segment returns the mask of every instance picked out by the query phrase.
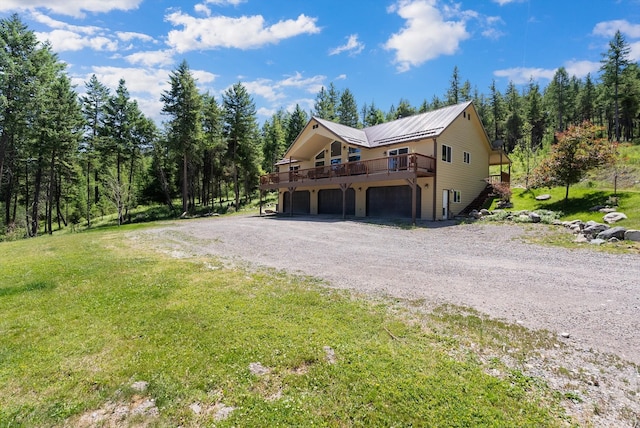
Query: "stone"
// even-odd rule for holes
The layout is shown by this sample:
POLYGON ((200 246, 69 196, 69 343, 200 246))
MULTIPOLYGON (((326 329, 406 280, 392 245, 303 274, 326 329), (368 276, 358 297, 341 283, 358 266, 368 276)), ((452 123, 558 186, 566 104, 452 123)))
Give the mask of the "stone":
POLYGON ((589 238, 583 234, 577 234, 576 237, 573 242, 576 243, 585 243, 589 242, 589 238))
POLYGON ((616 212, 616 210, 615 208, 607 207, 602 207, 604 208, 600 208, 598 211, 602 213, 609 213, 616 212))
POLYGON ((489 210, 485 209, 481 209, 480 212, 483 216, 491 215, 492 214, 489 210))
POLYGON ((540 215, 534 212, 530 212, 528 216, 530 220, 534 223, 538 223, 541 222, 541 218, 540 215))
POLYGON ((603 216, 603 220, 607 223, 611 224, 624 219, 627 219, 627 217, 624 213, 618 212, 612 212, 603 216))
POLYGON ((631 229, 626 231, 624 235, 624 239, 629 241, 640 242, 640 230, 635 230, 631 229))
POLYGON ((603 208, 605 208, 606 207, 601 205, 597 205, 592 207, 588 210, 590 211, 593 212, 596 212, 603 208))
POLYGON ((592 239, 589 244, 600 245, 606 242, 605 240, 601 239, 592 239))
POLYGON ((535 199, 540 201, 547 200, 551 199, 551 195, 547 194, 541 194, 543 195, 536 196, 535 199))
POLYGON ((567 332, 563 332, 559 335, 563 338, 570 338, 570 334, 567 332))
POLYGON ((626 228, 618 226, 619 227, 614 227, 603 231, 597 234, 596 238, 598 239, 609 240, 615 238, 619 240, 624 239, 624 235, 626 231, 626 228))
POLYGON ((585 235, 590 235, 590 236, 595 238, 598 234, 610 228, 608 225, 591 221, 586 224, 585 225, 584 229, 582 230, 585 235))

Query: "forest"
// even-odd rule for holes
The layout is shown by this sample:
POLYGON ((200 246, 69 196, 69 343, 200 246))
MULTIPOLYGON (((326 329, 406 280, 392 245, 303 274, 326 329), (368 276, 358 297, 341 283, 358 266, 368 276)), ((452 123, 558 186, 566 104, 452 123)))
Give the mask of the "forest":
POLYGON ((337 88, 332 82, 317 93, 313 110, 308 112, 297 106, 291 111, 281 110, 260 124, 251 95, 240 81, 225 91, 220 97, 200 92, 188 64, 183 60, 167 78, 171 88, 159 95, 165 120, 161 128, 143 113, 128 92, 124 77, 114 93, 93 75, 82 88, 74 88, 63 64, 47 43, 40 42, 17 15, 0 21, 0 219, 0 240, 7 236, 32 237, 70 226, 91 227, 96 218, 117 212, 118 225, 130 221, 133 208, 146 204, 166 204, 175 215, 236 210, 257 196, 259 175, 270 171, 312 116, 316 116, 354 127, 364 127, 470 100, 474 102, 491 140, 502 140, 505 150, 516 158, 542 157, 558 133, 586 121, 604 128, 609 141, 636 143, 640 140, 640 67, 630 59, 630 47, 619 31, 602 54, 600 74, 578 78, 560 67, 545 88, 533 80, 519 89, 512 81, 502 93, 494 82, 484 91, 461 77, 461 71, 454 67, 446 94, 435 95, 414 107, 404 97, 384 111, 372 102, 359 105, 349 88, 337 88))

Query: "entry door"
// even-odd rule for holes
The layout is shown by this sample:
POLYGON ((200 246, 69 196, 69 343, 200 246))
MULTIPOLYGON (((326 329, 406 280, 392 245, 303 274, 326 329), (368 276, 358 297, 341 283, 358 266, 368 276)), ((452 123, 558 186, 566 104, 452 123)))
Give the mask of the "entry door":
POLYGON ((449 190, 445 189, 442 194, 442 219, 444 220, 448 220, 449 210, 449 190))

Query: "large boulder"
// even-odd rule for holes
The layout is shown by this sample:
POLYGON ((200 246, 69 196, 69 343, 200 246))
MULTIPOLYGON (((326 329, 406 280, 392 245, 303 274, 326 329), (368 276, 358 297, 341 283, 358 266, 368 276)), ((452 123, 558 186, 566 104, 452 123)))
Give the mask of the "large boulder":
POLYGON ((551 199, 551 195, 547 194, 541 194, 543 195, 536 196, 535 199, 539 201, 542 201, 551 199))
POLYGON ((618 212, 610 212, 612 213, 608 213, 603 216, 603 220, 607 223, 611 224, 624 219, 627 219, 627 217, 624 213, 618 212))
POLYGON ((600 233, 610 228, 611 227, 605 224, 599 223, 592 221, 588 221, 590 222, 585 223, 583 230, 582 228, 582 233, 583 233, 590 236, 594 238, 600 233))
POLYGON ((598 232, 597 239, 610 240, 611 238, 615 238, 619 240, 620 240, 624 239, 626 228, 617 226, 619 227, 614 227, 603 231, 599 233, 598 232))
POLYGON ((627 240, 631 241, 640 242, 640 230, 627 230, 624 235, 624 239, 627 240))

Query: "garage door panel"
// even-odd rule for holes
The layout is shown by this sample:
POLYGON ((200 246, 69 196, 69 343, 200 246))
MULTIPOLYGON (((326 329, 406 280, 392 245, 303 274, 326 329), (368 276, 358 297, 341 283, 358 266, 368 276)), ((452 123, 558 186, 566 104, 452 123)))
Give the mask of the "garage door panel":
MULTIPOLYGON (((412 218, 412 193, 411 186, 406 186, 398 186, 372 187, 367 190, 367 216, 374 217, 391 217, 412 218)), ((421 204, 421 192, 419 187, 416 188, 417 193, 416 214, 417 218, 421 216, 420 210, 421 204)))
MULTIPOLYGON (((310 214, 310 191, 295 191, 293 197, 293 214, 310 214)), ((284 205, 283 210, 284 213, 290 213, 290 192, 286 191, 284 195, 284 199, 283 201, 284 205)))
MULTIPOLYGON (((318 214, 325 214, 342 215, 343 211, 342 202, 343 202, 342 189, 323 189, 318 192, 318 214)), ((355 215, 355 193, 354 189, 350 188, 346 190, 346 215, 355 215)))

